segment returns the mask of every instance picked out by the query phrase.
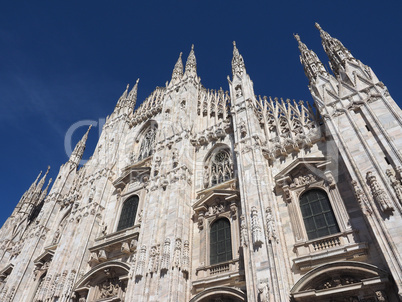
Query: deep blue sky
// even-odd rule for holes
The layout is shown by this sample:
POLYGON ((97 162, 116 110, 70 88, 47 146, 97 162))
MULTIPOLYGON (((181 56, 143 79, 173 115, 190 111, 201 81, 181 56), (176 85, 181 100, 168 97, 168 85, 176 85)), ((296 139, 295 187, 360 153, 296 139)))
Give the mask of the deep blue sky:
MULTIPOLYGON (((234 39, 245 60, 247 69, 253 81, 256 94, 298 99, 311 100, 305 75, 299 61, 297 44, 291 34, 299 33, 303 42, 315 51, 326 65, 328 60, 322 49, 319 34, 313 25, 316 21, 333 36, 341 40, 354 56, 371 67, 380 79, 387 85, 392 96, 401 106, 402 102, 401 73, 402 69, 401 55, 402 1, 219 1, 108 1, 10 1, 2 3, 0 14, 0 100, 1 177, 0 186, 1 197, 0 226, 10 214, 21 196, 30 185, 40 170, 46 170, 47 165, 51 165, 50 177, 55 178, 60 165, 68 160, 64 147, 65 134, 70 126, 81 119, 99 120, 110 114, 128 82, 132 85, 140 77, 138 97, 139 103, 148 96, 156 86, 163 86, 169 79, 180 50, 185 60, 194 43, 199 74, 205 87, 228 89, 226 76, 231 74, 232 43, 234 39)), ((98 128, 93 128, 85 154, 86 159, 92 154, 98 137, 98 128)), ((77 142, 86 129, 80 128, 72 138, 77 142)))

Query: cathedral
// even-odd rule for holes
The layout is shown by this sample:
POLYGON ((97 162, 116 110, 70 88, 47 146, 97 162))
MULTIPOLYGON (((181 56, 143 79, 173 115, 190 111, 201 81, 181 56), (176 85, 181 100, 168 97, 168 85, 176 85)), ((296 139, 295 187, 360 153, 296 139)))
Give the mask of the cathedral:
POLYGON ((107 118, 93 154, 84 165, 80 165, 90 128, 75 147, 68 161, 61 166, 52 186, 46 179, 49 169, 32 183, 0 230, 0 302, 146 302, 222 302, 226 301, 273 302, 285 301, 300 302, 320 301, 351 302, 402 301, 402 112, 374 71, 355 57, 342 43, 316 24, 332 72, 327 70, 314 52, 295 35, 302 67, 309 81, 312 103, 287 99, 256 96, 242 56, 233 42, 232 76, 228 78, 228 91, 204 88, 197 73, 196 57, 193 46, 184 65, 180 54, 170 79, 164 87, 157 87, 136 109, 138 82, 123 92, 114 110, 107 118))

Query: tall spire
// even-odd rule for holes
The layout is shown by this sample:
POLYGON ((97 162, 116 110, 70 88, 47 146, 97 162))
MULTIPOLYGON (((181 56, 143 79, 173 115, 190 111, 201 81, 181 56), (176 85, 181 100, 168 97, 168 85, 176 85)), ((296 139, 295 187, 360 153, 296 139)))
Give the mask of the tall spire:
POLYGON ((182 53, 181 51, 178 59, 174 67, 172 75, 171 84, 177 84, 182 79, 183 75, 183 68, 182 57, 182 53))
POLYGON ((239 52, 236 46, 236 42, 234 40, 233 42, 233 46, 234 46, 233 50, 232 67, 232 71, 233 77, 236 75, 240 75, 238 76, 244 75, 242 74, 246 72, 245 64, 242 56, 239 52))
POLYGON ((50 178, 48 183, 46 187, 42 192, 40 196, 39 201, 40 202, 45 199, 46 195, 47 197, 48 189, 52 181, 52 178, 50 178))
POLYGON ((128 95, 126 104, 124 105, 130 108, 128 109, 131 109, 131 113, 134 109, 137 99, 137 95, 139 79, 138 77, 135 84, 128 95))
POLYGON ((36 193, 40 193, 45 182, 46 178, 47 174, 48 175, 50 168, 50 167, 49 165, 45 174, 41 179, 36 187, 35 191, 36 193))
POLYGON ((344 64, 346 60, 356 60, 345 46, 337 39, 332 37, 325 31, 321 27, 318 23, 315 23, 315 27, 320 31, 320 35, 322 40, 322 44, 325 51, 330 61, 330 66, 333 71, 335 75, 339 75, 339 71, 344 68, 344 64))
POLYGON ((327 71, 326 71, 324 66, 317 56, 314 51, 308 49, 306 45, 302 42, 299 35, 298 34, 294 34, 294 36, 298 43, 298 47, 300 51, 300 61, 304 68, 305 73, 308 78, 310 83, 315 81, 316 78, 318 74, 324 75, 328 75, 327 71))
POLYGON ((196 59, 194 51, 194 45, 192 45, 191 48, 191 50, 187 59, 186 63, 184 76, 187 77, 194 77, 197 75, 196 66, 196 59))
POLYGON ((81 160, 85 149, 86 143, 90 129, 91 129, 92 125, 90 125, 87 131, 82 138, 77 144, 74 149, 70 157, 69 163, 70 162, 75 165, 78 166, 81 160))
POLYGON ((41 170, 37 177, 35 181, 33 182, 28 190, 28 192, 31 192, 35 190, 36 186, 37 183, 42 173, 42 172, 41 170))

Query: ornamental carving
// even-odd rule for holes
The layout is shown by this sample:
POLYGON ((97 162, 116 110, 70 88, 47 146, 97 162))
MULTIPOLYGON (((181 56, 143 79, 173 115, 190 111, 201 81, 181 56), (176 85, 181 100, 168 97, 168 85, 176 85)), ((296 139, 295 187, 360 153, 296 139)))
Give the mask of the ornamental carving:
POLYGON ((261 245, 263 242, 263 235, 261 227, 259 221, 259 215, 256 207, 254 205, 251 210, 251 217, 252 235, 253 245, 256 246, 261 245))
POLYGON ((278 238, 275 225, 274 218, 272 214, 272 210, 271 207, 267 207, 266 210, 266 221, 267 227, 268 239, 270 243, 275 242, 279 243, 279 238, 278 238))
POLYGON ((359 186, 358 187, 357 181, 353 180, 351 184, 352 184, 354 191, 356 199, 358 202, 362 210, 365 215, 370 215, 372 214, 372 210, 370 206, 366 196, 359 186))
POLYGON ((156 273, 158 271, 159 263, 160 249, 160 245, 158 244, 159 245, 152 246, 149 253, 148 270, 148 272, 152 273, 156 273))
POLYGON ((241 223, 240 227, 241 239, 241 244, 243 247, 247 247, 248 245, 248 241, 247 226, 244 215, 241 215, 240 218, 241 223))
POLYGON ((146 256, 146 247, 144 244, 141 248, 139 255, 138 261, 137 262, 137 266, 135 276, 137 277, 141 277, 144 275, 144 271, 146 256))
POLYGON ((393 188, 397 197, 398 201, 402 204, 402 185, 401 181, 397 179, 390 169, 388 169, 387 168, 386 173, 393 188))
POLYGON ((383 212, 393 210, 393 208, 391 204, 387 195, 378 182, 376 178, 370 170, 367 174, 367 180, 370 186, 372 194, 374 198, 374 199, 380 207, 383 212))
POLYGON ((188 273, 189 271, 189 264, 190 260, 189 251, 189 241, 187 240, 185 240, 183 246, 182 264, 182 271, 188 273))
POLYGON ((171 243, 169 238, 166 238, 164 243, 163 250, 161 265, 161 269, 162 271, 166 271, 169 269, 170 263, 170 245, 171 243))
POLYGON ((175 242, 174 257, 174 267, 178 268, 180 267, 181 257, 182 242, 180 238, 176 238, 175 242))
POLYGON ((342 275, 344 276, 335 276, 331 278, 326 280, 320 284, 315 287, 316 290, 319 290, 332 288, 336 287, 349 285, 355 283, 361 282, 361 280, 356 278, 352 276, 342 275))
POLYGON ((119 295, 119 291, 121 287, 121 283, 119 279, 120 278, 109 278, 105 280, 99 285, 99 298, 103 299, 105 298, 116 297, 119 295))
POLYGON ((309 174, 304 176, 302 175, 294 178, 292 183, 290 185, 291 188, 308 185, 317 181, 317 177, 316 176, 312 174, 309 174))

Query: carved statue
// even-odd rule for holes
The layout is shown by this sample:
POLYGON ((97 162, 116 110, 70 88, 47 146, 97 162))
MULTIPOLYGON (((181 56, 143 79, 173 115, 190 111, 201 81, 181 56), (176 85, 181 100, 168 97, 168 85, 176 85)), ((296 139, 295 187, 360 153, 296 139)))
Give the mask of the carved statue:
POLYGON ((402 183, 397 179, 396 178, 390 169, 388 169, 387 168, 386 173, 389 178, 391 185, 393 188, 397 197, 399 202, 402 204, 402 183))
POLYGON ((383 189, 380 186, 376 178, 370 170, 368 173, 367 171, 367 178, 368 182, 369 182, 373 197, 380 206, 380 207, 383 212, 386 211, 393 210, 393 209, 392 205, 391 205, 387 195, 383 189))
POLYGON ((245 216, 243 215, 241 215, 240 218, 241 224, 240 229, 241 227, 241 245, 244 246, 248 246, 248 240, 247 229, 247 225, 245 220, 245 216))
POLYGON ((260 225, 259 221, 259 217, 257 209, 254 205, 251 210, 251 219, 252 233, 253 245, 260 245, 263 243, 261 226, 260 225))
POLYGON ((351 183, 353 187, 355 194, 355 196, 364 214, 369 215, 373 214, 372 213, 372 211, 368 201, 364 192, 360 189, 355 180, 354 179, 351 183))
POLYGON ((267 207, 266 212, 267 229, 269 241, 271 242, 273 241, 277 242, 279 241, 277 237, 275 225, 274 220, 272 213, 272 209, 269 207, 267 207))

